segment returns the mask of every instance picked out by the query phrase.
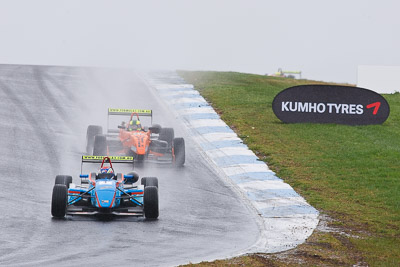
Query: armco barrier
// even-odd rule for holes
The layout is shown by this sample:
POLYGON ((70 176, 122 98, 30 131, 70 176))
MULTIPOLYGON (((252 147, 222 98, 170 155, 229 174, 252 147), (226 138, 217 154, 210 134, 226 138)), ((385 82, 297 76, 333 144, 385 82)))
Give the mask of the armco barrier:
POLYGON ((214 110, 191 84, 186 84, 184 80, 174 72, 160 72, 146 75, 147 82, 157 90, 163 100, 172 107, 185 124, 200 147, 215 166, 218 172, 236 186, 237 191, 249 201, 257 211, 262 220, 260 240, 247 252, 261 252, 268 253, 284 251, 292 248, 304 242, 312 233, 318 223, 319 212, 307 203, 302 197, 295 192, 291 186, 285 183, 272 172, 264 162, 259 159, 225 123, 214 110))

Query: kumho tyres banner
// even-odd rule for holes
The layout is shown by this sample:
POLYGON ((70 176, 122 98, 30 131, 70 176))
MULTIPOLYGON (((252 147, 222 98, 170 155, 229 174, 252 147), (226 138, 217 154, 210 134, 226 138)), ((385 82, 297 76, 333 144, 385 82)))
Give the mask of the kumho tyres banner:
POLYGON ((389 105, 385 99, 379 94, 370 90, 356 87, 329 85, 302 85, 288 88, 280 92, 273 100, 272 107, 275 114, 280 120, 286 123, 333 123, 351 125, 358 125, 381 124, 388 118, 390 110, 389 105))

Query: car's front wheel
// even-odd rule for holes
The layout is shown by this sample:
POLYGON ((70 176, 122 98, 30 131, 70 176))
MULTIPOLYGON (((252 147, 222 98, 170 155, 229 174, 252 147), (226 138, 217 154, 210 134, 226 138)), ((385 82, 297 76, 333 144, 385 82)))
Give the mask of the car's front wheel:
POLYGON ((86 138, 87 142, 86 151, 87 149, 87 154, 92 154, 94 143, 94 139, 96 135, 101 135, 102 133, 102 127, 97 125, 89 125, 87 129, 87 133, 86 138))
POLYGON ((55 179, 55 184, 62 184, 66 186, 67 186, 68 189, 69 187, 69 186, 72 182, 72 176, 66 175, 57 175, 55 179))
POLYGON ((106 156, 107 154, 107 140, 105 135, 96 135, 94 141, 93 155, 96 156, 106 156))
POLYGON ((158 179, 155 177, 143 177, 141 180, 141 184, 144 185, 145 189, 148 186, 154 186, 158 188, 158 179))
POLYGON ((159 215, 158 191, 158 190, 156 186, 146 186, 144 190, 144 210, 145 218, 148 219, 157 219, 159 215))
POLYGON ((168 147, 170 148, 172 147, 172 143, 174 138, 174 129, 172 128, 162 128, 160 131, 159 135, 158 140, 165 141, 168 143, 168 147))
POLYGON ((185 143, 183 138, 174 138, 173 146, 174 160, 175 166, 179 167, 184 165, 185 161, 185 143))
POLYGON ((57 218, 61 218, 65 217, 66 214, 67 202, 68 193, 67 192, 68 190, 65 184, 55 184, 53 188, 52 198, 51 211, 52 216, 57 218))

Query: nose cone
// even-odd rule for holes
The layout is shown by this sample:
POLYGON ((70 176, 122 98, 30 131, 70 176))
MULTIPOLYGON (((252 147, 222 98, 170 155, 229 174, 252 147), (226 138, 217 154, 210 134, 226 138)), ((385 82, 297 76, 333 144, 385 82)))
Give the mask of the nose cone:
POLYGON ((148 141, 147 135, 142 133, 139 135, 137 135, 137 140, 136 147, 137 151, 136 154, 140 155, 144 155, 146 152, 146 148, 148 141))
POLYGON ((97 203, 96 203, 99 208, 110 208, 114 207, 115 203, 116 185, 116 181, 112 180, 100 180, 96 181, 96 195, 97 203))

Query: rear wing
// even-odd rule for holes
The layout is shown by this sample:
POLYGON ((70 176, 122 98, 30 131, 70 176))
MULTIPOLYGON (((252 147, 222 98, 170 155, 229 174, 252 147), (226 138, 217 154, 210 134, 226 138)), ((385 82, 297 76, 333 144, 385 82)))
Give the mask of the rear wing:
POLYGON ((112 129, 110 131, 109 126, 109 120, 110 116, 119 115, 126 116, 130 116, 134 113, 138 115, 139 116, 147 116, 151 117, 151 124, 153 123, 152 110, 138 109, 122 109, 114 108, 110 108, 108 109, 107 126, 107 131, 110 133, 117 133, 120 131, 112 129))
POLYGON ((108 111, 108 115, 131 115, 132 113, 136 113, 140 116, 152 116, 152 110, 136 109, 123 109, 109 108, 108 111))
POLYGON ((128 163, 132 164, 134 160, 135 159, 131 156, 98 156, 84 155, 82 156, 81 167, 81 172, 82 174, 83 163, 103 163, 104 158, 108 157, 112 163, 128 163))

